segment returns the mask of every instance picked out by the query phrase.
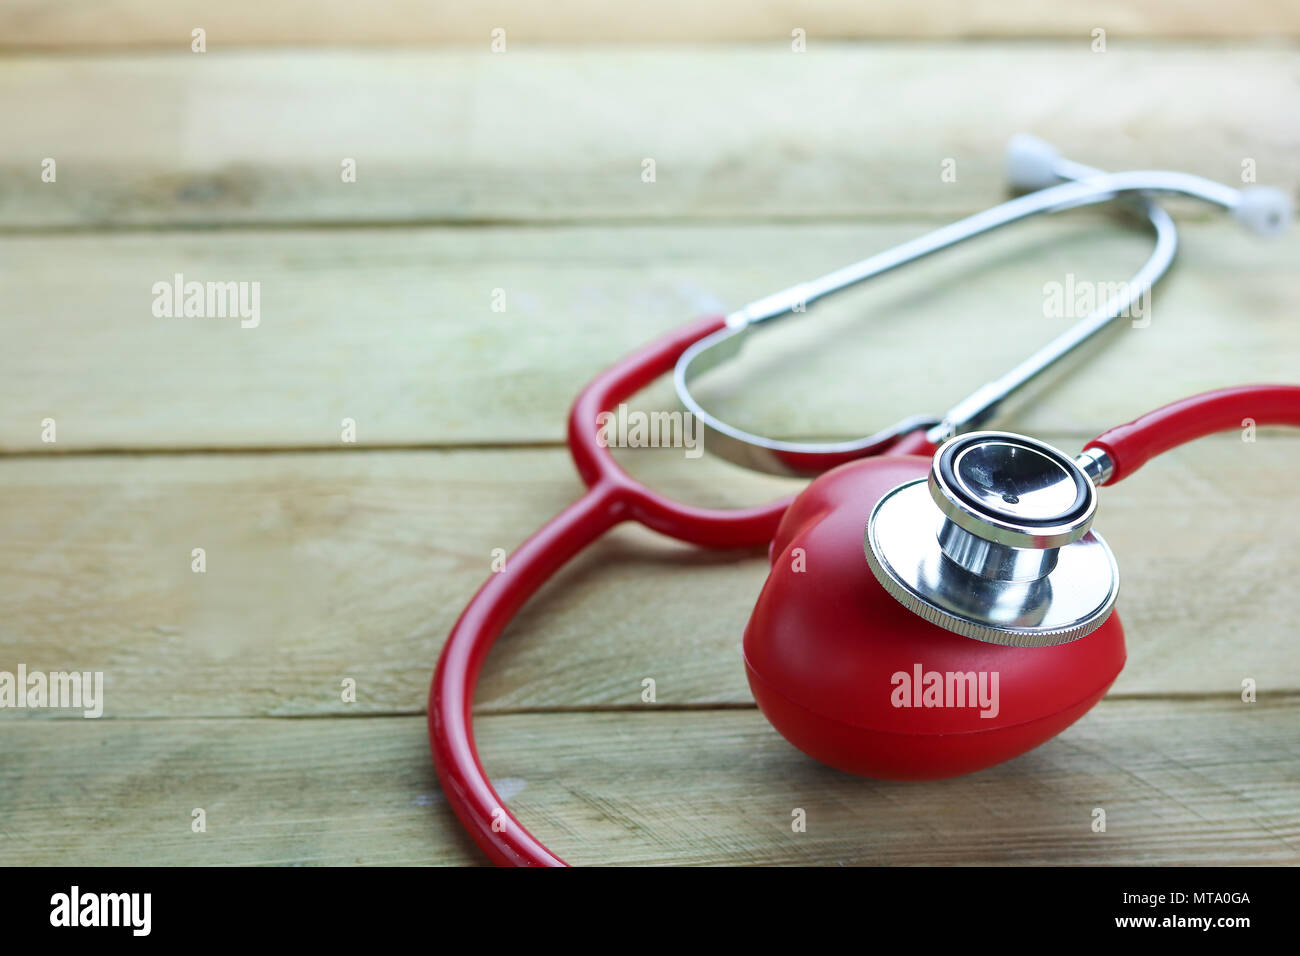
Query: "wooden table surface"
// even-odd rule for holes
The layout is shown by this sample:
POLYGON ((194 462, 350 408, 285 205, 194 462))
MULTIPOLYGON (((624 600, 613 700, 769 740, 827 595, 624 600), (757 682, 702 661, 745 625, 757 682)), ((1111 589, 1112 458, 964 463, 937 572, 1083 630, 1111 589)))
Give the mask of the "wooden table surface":
MULTIPOLYGON (((1002 199, 1001 150, 1011 133, 1032 130, 1080 161, 1107 168, 1175 168, 1238 184, 1245 169, 1294 195, 1300 180, 1300 8, 1288 3, 825 4, 674 3, 615 14, 593 3, 444 5, 87 2, 54 4, 0 1, 0 286, 6 317, 0 376, 0 669, 103 671, 104 717, 89 721, 70 711, 0 710, 0 859, 9 864, 483 863, 449 811, 431 767, 423 715, 430 675, 446 633, 501 549, 510 550, 579 491, 562 442, 566 409, 579 385, 621 354, 695 315, 728 308, 887 247, 1002 199), (260 322, 154 316, 152 285, 180 273, 190 280, 260 282, 260 322), (190 52, 192 27, 206 28, 206 53, 190 52), (492 28, 506 28, 506 52, 489 51, 492 28)), ((1300 863, 1299 435, 1261 429, 1254 443, 1226 434, 1177 450, 1105 497, 1098 523, 1121 559, 1130 661, 1109 695, 1072 729, 1020 759, 966 778, 915 785, 858 780, 814 764, 777 736, 754 707, 738 655, 741 632, 766 571, 760 553, 703 553, 627 526, 610 534, 529 603, 489 658, 475 701, 482 759, 498 789, 534 833, 573 863, 1300 863), (792 809, 806 809, 807 833, 791 832, 792 809), (645 677, 657 681, 657 702, 640 701, 645 677)), ((1147 252, 1149 238, 1106 211, 1039 220, 888 277, 758 341, 719 408, 774 434, 856 435, 909 412, 939 411, 1055 334, 1069 319, 1044 317, 1044 283, 1126 279, 1147 252)), ((1179 202, 1180 263, 1154 296, 1149 327, 1124 329, 1104 354, 1005 424, 1073 449, 1101 429, 1193 391, 1248 381, 1300 381, 1300 234, 1261 242, 1205 208, 1179 202)), ((633 473, 688 501, 741 506, 799 486, 671 450, 621 455, 633 473)), ((640 408, 674 407, 662 382, 639 397, 640 408)))

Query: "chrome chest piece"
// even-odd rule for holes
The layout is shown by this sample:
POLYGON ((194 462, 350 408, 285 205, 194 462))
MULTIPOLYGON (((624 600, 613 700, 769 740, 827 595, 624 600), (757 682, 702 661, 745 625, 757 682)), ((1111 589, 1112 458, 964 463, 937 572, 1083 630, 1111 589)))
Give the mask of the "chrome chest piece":
MULTIPOLYGON (((1113 609, 1119 586, 1118 570, 1111 550, 1091 526, 1097 507, 1097 490, 1089 473, 1066 454, 1043 442, 1007 432, 983 431, 959 435, 945 442, 935 454, 929 477, 903 484, 883 497, 872 511, 865 530, 865 556, 875 576, 892 596, 928 621, 953 632, 982 641, 1017 646, 1050 646, 1079 639, 1102 625, 1113 609)), ((1093 461, 1080 459, 1091 470, 1093 461)))

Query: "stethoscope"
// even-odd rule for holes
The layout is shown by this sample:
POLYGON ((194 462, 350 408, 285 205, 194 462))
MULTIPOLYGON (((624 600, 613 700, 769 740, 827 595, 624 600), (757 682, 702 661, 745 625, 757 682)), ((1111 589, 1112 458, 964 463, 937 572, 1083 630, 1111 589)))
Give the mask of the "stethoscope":
POLYGON ((1290 203, 1280 191, 1263 187, 1239 190, 1176 171, 1105 173, 1065 160, 1039 139, 1016 137, 1007 153, 1011 186, 1031 192, 863 261, 756 301, 729 316, 699 320, 631 353, 580 391, 568 418, 568 445, 587 492, 522 544, 476 593, 451 630, 432 679, 428 728, 435 767, 454 812, 480 847, 499 865, 564 865, 508 811, 479 762, 472 730, 472 695, 489 648, 524 602, 564 564, 614 525, 630 519, 669 537, 712 549, 769 546, 772 568, 744 636, 745 665, 759 708, 787 739, 819 760, 852 772, 887 778, 916 779, 968 772, 1013 757, 1059 732, 1101 698, 1124 662, 1123 637, 1114 607, 1119 576, 1111 550, 1092 528, 1099 484, 1113 484, 1168 448, 1252 418, 1258 424, 1300 424, 1300 386, 1251 386, 1195 396, 1102 434, 1075 458, 1040 441, 1011 433, 981 431, 1009 397, 1122 316, 1168 271, 1178 245, 1173 220, 1149 198, 1162 193, 1195 197, 1222 208, 1256 234, 1278 234, 1290 220, 1290 203), (916 416, 855 442, 781 442, 747 432, 705 411, 690 390, 697 377, 736 354, 749 334, 839 290, 1026 217, 1119 199, 1133 201, 1155 234, 1154 251, 1126 288, 1003 377, 981 388, 940 417, 916 416), (709 510, 668 499, 627 475, 598 436, 599 416, 671 370, 683 405, 703 423, 708 450, 737 463, 776 473, 822 474, 798 496, 747 509, 709 510), (935 688, 929 675, 958 675, 936 692, 984 693, 983 675, 999 675, 1002 701, 990 721, 990 708, 928 707, 935 688), (900 687, 913 671, 918 687, 900 687))

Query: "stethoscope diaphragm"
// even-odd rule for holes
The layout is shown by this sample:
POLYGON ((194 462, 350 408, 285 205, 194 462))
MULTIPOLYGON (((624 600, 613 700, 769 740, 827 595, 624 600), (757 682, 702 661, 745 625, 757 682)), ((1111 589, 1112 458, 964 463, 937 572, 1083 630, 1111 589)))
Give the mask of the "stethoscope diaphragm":
POLYGON ((1119 589, 1118 568, 1108 544, 1091 528, 1098 498, 1094 483, 1070 457, 1045 443, 1007 432, 974 432, 952 438, 937 450, 929 477, 908 482, 887 493, 874 507, 865 525, 864 550, 870 569, 888 593, 923 619, 953 632, 982 641, 1017 646, 1049 646, 1077 640, 1101 626, 1112 611, 1119 589))

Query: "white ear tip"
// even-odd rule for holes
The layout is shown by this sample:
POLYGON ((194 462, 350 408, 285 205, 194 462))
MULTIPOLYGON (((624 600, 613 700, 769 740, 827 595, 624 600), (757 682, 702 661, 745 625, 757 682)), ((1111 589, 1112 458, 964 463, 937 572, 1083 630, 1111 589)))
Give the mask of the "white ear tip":
POLYGON ((1283 190, 1272 187, 1256 186, 1241 190, 1239 202, 1232 211, 1233 218, 1254 233, 1266 236, 1278 235, 1286 230, 1292 217, 1292 204, 1290 198, 1283 190))
POLYGON ((1042 139, 1028 134, 1018 134, 1010 140, 1005 153, 1005 171, 1008 184, 1016 191, 1034 191, 1055 185, 1060 182, 1056 169, 1060 156, 1057 149, 1042 139))

